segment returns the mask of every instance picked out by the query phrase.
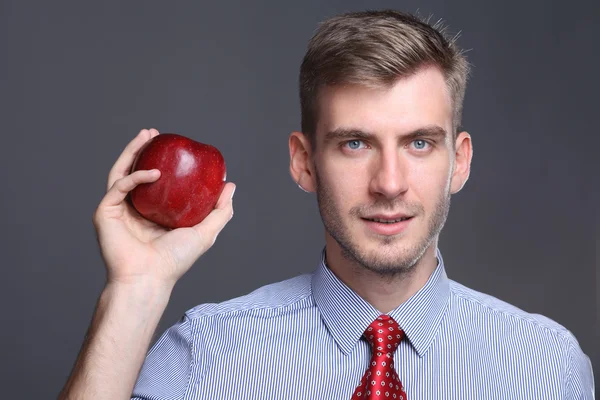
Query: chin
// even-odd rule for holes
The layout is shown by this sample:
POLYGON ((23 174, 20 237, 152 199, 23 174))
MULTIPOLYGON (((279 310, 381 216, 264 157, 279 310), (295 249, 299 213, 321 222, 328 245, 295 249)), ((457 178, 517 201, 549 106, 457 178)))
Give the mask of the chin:
POLYGON ((343 249, 343 253, 345 257, 356 262, 359 266, 372 272, 384 275, 395 275, 412 271, 417 263, 419 262, 428 247, 414 243, 408 243, 400 241, 401 238, 389 236, 384 238, 383 243, 381 239, 374 241, 372 239, 365 241, 371 244, 367 246, 351 246, 355 249, 343 249))

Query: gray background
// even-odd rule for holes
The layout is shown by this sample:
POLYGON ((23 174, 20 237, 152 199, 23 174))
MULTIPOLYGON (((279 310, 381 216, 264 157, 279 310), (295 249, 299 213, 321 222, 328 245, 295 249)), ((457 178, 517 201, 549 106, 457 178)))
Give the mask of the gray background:
POLYGON ((0 97, 2 132, 0 145, 2 293, 1 359, 3 398, 52 398, 61 390, 72 367, 106 277, 90 219, 104 192, 107 173, 122 149, 142 127, 180 133, 218 147, 227 159, 228 179, 236 183, 235 216, 212 249, 178 283, 156 335, 177 321, 184 311, 202 302, 217 302, 246 293, 262 285, 313 270, 324 240, 315 196, 301 192, 288 177, 288 133, 300 127, 297 74, 308 40, 321 20, 340 12, 389 7, 444 19, 452 32, 463 31, 459 41, 475 68, 466 95, 464 126, 472 134, 475 152, 470 181, 454 201, 440 244, 450 277, 477 290, 489 293, 530 312, 545 314, 570 329, 595 363, 596 375, 600 375, 600 356, 594 342, 598 337, 598 282, 594 243, 598 252, 596 175, 597 167, 597 71, 598 29, 594 26, 599 6, 572 1, 554 4, 544 1, 494 2, 429 0, 421 1, 309 1, 256 3, 204 2, 133 2, 105 3, 1 1, 0 6, 0 97))

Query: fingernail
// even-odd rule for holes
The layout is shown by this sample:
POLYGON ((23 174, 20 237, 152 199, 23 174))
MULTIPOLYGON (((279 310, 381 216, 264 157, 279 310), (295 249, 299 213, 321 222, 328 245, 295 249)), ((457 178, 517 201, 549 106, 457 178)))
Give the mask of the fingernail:
POLYGON ((235 191, 237 187, 235 185, 231 195, 231 200, 233 198, 235 191))

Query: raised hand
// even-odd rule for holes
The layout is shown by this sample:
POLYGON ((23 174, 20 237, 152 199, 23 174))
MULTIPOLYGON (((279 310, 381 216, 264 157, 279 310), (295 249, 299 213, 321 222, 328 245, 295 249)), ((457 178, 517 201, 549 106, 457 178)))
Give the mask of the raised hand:
POLYGON ((219 233, 233 216, 232 199, 235 188, 233 183, 226 184, 214 210, 200 223, 192 227, 169 230, 143 218, 126 200, 127 194, 139 184, 153 182, 160 177, 160 170, 141 170, 130 174, 131 167, 138 152, 147 141, 160 133, 154 129, 144 129, 127 145, 109 173, 107 185, 107 192, 95 212, 93 218, 102 255, 106 265, 108 283, 150 283, 172 285, 190 268, 193 263, 213 245, 219 233))
POLYGON ((232 200, 235 185, 231 183, 226 184, 215 208, 203 221, 194 227, 169 230, 145 219, 126 201, 127 194, 139 184, 153 182, 159 178, 161 172, 140 170, 130 174, 131 167, 137 154, 145 143, 160 133, 153 129, 141 131, 126 147, 110 171, 108 179, 107 192, 94 213, 93 220, 101 250, 108 273, 108 281, 100 296, 87 334, 68 381, 59 395, 59 399, 85 399, 90 398, 129 399, 153 334, 168 303, 169 298, 176 281, 187 271, 196 260, 214 244, 217 236, 233 215, 232 200))

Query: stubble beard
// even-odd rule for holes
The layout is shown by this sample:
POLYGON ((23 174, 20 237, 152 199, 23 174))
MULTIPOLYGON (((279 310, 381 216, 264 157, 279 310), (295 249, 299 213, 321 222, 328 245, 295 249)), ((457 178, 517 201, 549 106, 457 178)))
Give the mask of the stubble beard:
MULTIPOLYGON (((381 237, 379 248, 369 253, 361 250, 341 215, 329 190, 321 181, 318 173, 316 173, 317 193, 318 206, 325 229, 340 246, 343 257, 351 263, 385 278, 394 278, 398 276, 411 274, 418 263, 428 248, 439 235, 446 221, 450 206, 451 197, 449 187, 441 193, 433 212, 428 219, 426 234, 415 243, 411 245, 405 245, 400 241, 406 241, 409 236, 389 237, 381 237)), ((370 207, 359 206, 351 209, 348 217, 359 220, 361 215, 365 215, 368 208, 378 212, 385 208, 391 211, 403 210, 422 219, 424 212, 422 205, 413 203, 403 203, 396 200, 392 202, 379 202, 370 207)))

